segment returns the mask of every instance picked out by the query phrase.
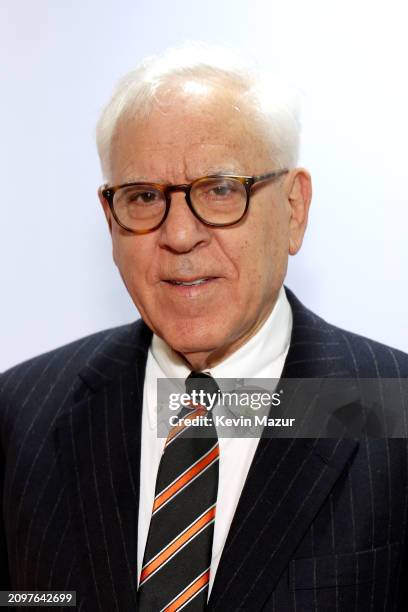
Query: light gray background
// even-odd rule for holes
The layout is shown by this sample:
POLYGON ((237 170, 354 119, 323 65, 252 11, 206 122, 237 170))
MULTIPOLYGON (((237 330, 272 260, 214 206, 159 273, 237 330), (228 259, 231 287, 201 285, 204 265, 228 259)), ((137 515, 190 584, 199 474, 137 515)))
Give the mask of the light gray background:
POLYGON ((408 93, 406 59, 408 55, 407 10, 404 0, 383 2, 364 0, 208 0, 199 2, 179 0, 3 0, 1 4, 1 170, 1 324, 0 369, 89 333, 132 320, 137 314, 111 261, 109 236, 95 192, 101 178, 94 143, 94 124, 118 77, 144 57, 189 38, 231 45, 267 64, 277 65, 301 90, 304 97, 302 163, 310 169, 314 182, 314 196, 308 233, 301 253, 291 261, 287 282, 303 302, 333 323, 408 351, 407 305, 408 301, 407 264, 408 203, 407 192, 408 93))

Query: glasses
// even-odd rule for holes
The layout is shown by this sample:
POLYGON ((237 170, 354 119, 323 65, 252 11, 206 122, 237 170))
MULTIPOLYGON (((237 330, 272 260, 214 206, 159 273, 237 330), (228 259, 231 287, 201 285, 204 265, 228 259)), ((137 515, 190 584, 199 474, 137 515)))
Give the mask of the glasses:
POLYGON ((184 192, 187 205, 196 218, 208 226, 223 227, 237 224, 246 215, 249 205, 251 191, 255 184, 276 179, 287 173, 289 169, 282 169, 256 176, 215 175, 198 178, 189 184, 171 185, 165 185, 153 183, 133 182, 110 187, 106 185, 100 188, 100 192, 107 202, 115 220, 123 229, 136 234, 145 234, 153 231, 160 227, 166 219, 170 209, 171 201, 171 193, 180 191, 184 192))

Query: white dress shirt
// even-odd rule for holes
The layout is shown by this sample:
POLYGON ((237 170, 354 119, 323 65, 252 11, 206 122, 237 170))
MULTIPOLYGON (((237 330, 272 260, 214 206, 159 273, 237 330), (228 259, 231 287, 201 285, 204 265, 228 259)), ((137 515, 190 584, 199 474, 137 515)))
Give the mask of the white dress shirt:
MULTIPOLYGON (((143 401, 140 477, 140 491, 138 533, 138 568, 140 573, 150 522, 155 490, 157 471, 165 443, 165 438, 157 438, 157 378, 186 378, 190 372, 184 361, 159 336, 153 335, 147 359, 143 401)), ((210 370, 205 370, 215 378, 280 378, 289 346, 292 328, 292 312, 283 287, 274 308, 266 321, 254 336, 234 353, 210 370)), ((260 438, 219 437, 219 481, 210 572, 209 592, 210 592, 227 535, 253 458, 260 438)))

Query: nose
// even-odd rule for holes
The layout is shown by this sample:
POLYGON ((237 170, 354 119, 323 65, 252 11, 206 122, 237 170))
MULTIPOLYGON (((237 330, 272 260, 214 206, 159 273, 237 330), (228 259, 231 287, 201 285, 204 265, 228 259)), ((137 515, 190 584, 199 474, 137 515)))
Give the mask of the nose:
POLYGON ((159 243, 161 247, 172 251, 176 253, 187 253, 200 246, 207 244, 211 239, 211 229, 203 223, 193 214, 188 205, 183 192, 174 191, 171 195, 171 202, 168 215, 164 223, 159 229, 159 243))

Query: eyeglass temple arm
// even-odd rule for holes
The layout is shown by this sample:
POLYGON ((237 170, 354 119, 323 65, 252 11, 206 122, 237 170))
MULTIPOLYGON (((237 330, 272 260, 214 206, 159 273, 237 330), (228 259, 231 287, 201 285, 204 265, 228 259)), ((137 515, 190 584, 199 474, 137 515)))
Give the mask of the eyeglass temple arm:
POLYGON ((258 175, 253 177, 253 184, 257 183, 264 180, 275 178, 277 178, 289 172, 289 170, 287 169, 282 169, 264 174, 258 175))

